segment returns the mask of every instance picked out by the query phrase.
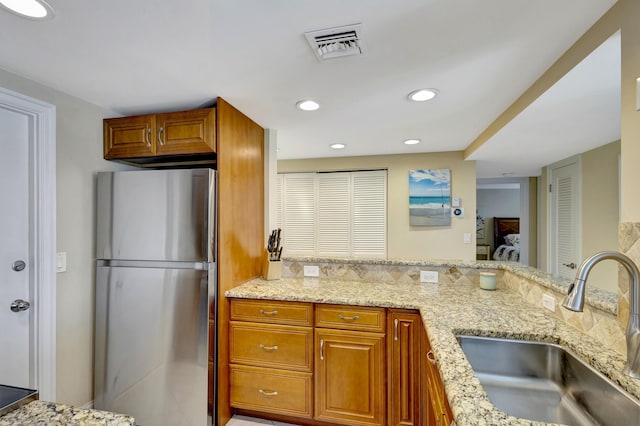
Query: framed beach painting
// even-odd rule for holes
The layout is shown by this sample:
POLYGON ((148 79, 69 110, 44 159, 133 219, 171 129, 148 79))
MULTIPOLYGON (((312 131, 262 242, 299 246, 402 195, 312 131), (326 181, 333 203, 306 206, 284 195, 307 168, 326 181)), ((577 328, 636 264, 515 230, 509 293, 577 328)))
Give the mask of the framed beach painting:
POLYGON ((433 170, 409 170, 409 204, 410 226, 451 226, 451 176, 450 169, 435 169, 433 170))

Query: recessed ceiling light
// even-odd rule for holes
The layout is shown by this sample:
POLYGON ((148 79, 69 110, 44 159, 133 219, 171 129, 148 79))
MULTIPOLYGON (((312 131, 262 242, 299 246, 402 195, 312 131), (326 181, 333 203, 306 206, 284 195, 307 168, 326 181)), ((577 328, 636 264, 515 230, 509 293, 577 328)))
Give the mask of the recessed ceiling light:
POLYGON ((0 0, 0 6, 10 12, 22 17, 32 19, 50 19, 53 15, 53 8, 43 0, 0 0))
POLYGON ((330 145, 330 147, 333 149, 343 149, 347 146, 345 144, 339 143, 335 143, 330 145))
POLYGON ((317 110, 320 106, 317 102, 310 100, 301 100, 296 103, 297 108, 298 108, 305 111, 312 111, 317 110))
POLYGON ((407 145, 414 145, 419 143, 422 141, 419 139, 408 139, 403 142, 403 143, 407 145))
POLYGON ((413 101, 420 102, 430 100, 436 97, 439 92, 437 89, 420 89, 409 93, 408 98, 413 101))

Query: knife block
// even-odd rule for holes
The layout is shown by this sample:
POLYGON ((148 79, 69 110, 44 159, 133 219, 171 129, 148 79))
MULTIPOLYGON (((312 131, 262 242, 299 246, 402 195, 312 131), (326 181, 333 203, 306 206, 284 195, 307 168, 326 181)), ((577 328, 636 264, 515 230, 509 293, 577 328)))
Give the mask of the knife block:
POLYGON ((265 260, 263 264, 262 277, 266 280, 276 280, 281 278, 283 264, 282 260, 275 261, 269 260, 268 253, 266 257, 265 255, 265 260))

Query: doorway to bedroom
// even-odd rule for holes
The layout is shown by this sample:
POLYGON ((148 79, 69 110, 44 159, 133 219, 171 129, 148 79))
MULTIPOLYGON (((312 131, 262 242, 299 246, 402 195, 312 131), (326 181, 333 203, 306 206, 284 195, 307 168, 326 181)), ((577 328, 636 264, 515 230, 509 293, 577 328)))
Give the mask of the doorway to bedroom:
POLYGON ((495 178, 493 179, 477 179, 477 215, 477 259, 516 261, 531 266, 537 267, 537 188, 535 182, 530 182, 530 178, 495 178))

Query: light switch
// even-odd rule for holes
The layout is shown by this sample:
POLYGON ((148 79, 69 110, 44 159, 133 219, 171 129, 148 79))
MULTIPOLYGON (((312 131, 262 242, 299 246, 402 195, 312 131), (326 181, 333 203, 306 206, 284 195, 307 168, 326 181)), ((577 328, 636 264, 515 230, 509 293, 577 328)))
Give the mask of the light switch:
POLYGON ((458 196, 453 196, 452 199, 452 207, 460 207, 460 197, 458 196))
POLYGON ((472 242, 472 234, 470 233, 464 233, 464 244, 471 244, 472 242))
POLYGON ((67 270, 67 253, 65 252, 57 252, 56 255, 56 271, 57 273, 66 272, 67 270))

